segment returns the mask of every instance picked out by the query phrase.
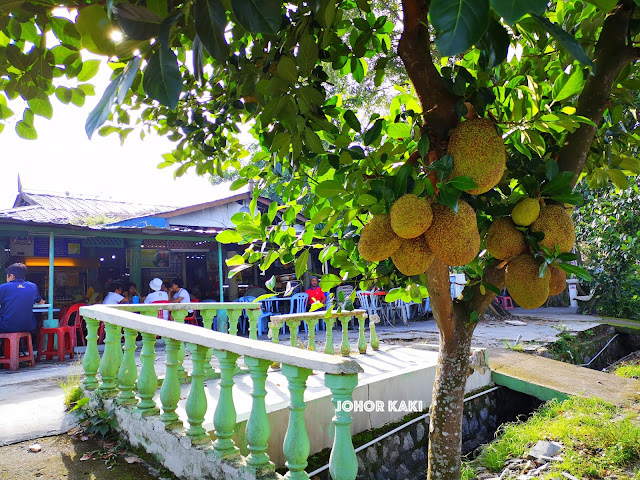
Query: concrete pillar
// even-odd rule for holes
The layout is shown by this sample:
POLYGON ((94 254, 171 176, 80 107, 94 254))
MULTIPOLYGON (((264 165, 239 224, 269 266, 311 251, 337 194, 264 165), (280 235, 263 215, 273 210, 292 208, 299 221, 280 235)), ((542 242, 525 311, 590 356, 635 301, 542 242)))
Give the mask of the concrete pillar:
POLYGON ((133 239, 127 239, 127 247, 132 249, 130 272, 130 281, 137 285, 138 289, 142 289, 141 262, 141 255, 143 239, 141 238, 135 238, 133 239))
MULTIPOLYGON (((221 278, 222 283, 227 282, 229 286, 227 293, 226 292, 227 301, 235 300, 238 296, 238 290, 237 277, 227 279, 221 278)), ((227 259, 231 258, 238 253, 235 251, 227 251, 226 254, 227 259)))

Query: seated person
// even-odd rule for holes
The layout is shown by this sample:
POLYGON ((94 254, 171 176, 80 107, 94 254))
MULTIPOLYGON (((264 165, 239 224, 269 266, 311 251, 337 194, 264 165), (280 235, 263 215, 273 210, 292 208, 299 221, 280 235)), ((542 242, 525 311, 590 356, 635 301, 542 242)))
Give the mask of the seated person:
POLYGON ((189 293, 183 286, 182 280, 178 278, 172 280, 171 290, 168 292, 173 293, 172 303, 191 303, 191 298, 189 293))
POLYGON ((169 280, 165 280, 167 281, 163 281, 162 284, 161 290, 164 292, 166 292, 168 296, 171 290, 172 282, 169 280))
POLYGON ((308 295, 309 299, 308 304, 310 308, 314 304, 319 303, 323 305, 326 303, 326 294, 322 290, 319 284, 317 277, 313 276, 310 280, 310 288, 306 290, 306 294, 308 295))
MULTIPOLYGON (((147 296, 144 301, 145 304, 150 304, 157 301, 169 301, 169 297, 167 292, 162 290, 163 284, 162 280, 159 278, 155 278, 149 282, 149 286, 152 291, 147 296)), ((169 316, 169 313, 166 309, 163 313, 164 320, 168 320, 169 316)))
POLYGON ((135 283, 131 282, 128 285, 127 289, 129 301, 133 302, 133 296, 137 296, 139 300, 140 295, 137 291, 137 286, 135 283))
POLYGON ((128 292, 126 291, 123 292, 123 288, 121 284, 117 282, 113 282, 110 287, 110 291, 105 297, 102 303, 105 304, 123 304, 129 301, 127 297, 128 292))
POLYGON ((15 263, 8 267, 6 271, 6 283, 0 285, 0 333, 31 332, 33 337, 36 333, 36 321, 33 312, 33 305, 44 303, 35 284, 25 280, 28 271, 26 266, 21 263, 15 263))

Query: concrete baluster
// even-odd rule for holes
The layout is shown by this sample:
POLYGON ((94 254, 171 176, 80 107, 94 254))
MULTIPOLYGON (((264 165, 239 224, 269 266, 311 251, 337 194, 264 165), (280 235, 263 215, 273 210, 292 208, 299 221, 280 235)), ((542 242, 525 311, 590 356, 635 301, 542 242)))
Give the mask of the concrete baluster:
MULTIPOLYGON (((272 343, 278 344, 279 342, 279 337, 281 325, 276 323, 270 322, 269 323, 268 327, 271 331, 272 343)), ((275 361, 271 364, 272 368, 276 369, 280 367, 280 363, 275 361)))
POLYGON ((288 323, 290 331, 290 345, 293 347, 298 347, 298 339, 297 337, 300 325, 300 320, 288 320, 287 324, 288 323))
POLYGON ((221 375, 220 384, 220 392, 217 406, 214 415, 214 431, 217 438, 214 444, 214 451, 219 458, 225 458, 231 456, 236 455, 239 451, 231 437, 233 436, 237 420, 235 407, 232 394, 232 388, 234 384, 233 376, 239 355, 227 351, 219 350, 214 350, 214 355, 219 359, 221 375))
POLYGON ((120 327, 112 324, 105 324, 105 347, 100 364, 99 369, 102 379, 102 383, 97 390, 100 397, 107 398, 115 397, 118 393, 117 382, 117 378, 120 364, 119 361, 118 349, 120 345, 120 327))
POLYGON ((207 406, 207 401, 204 389, 204 365, 207 348, 200 345, 195 345, 192 354, 193 371, 191 377, 191 386, 189 395, 186 404, 186 412, 190 426, 186 434, 191 438, 192 443, 202 443, 209 440, 206 430, 202 426, 206 414, 207 406))
POLYGON ((83 383, 83 387, 87 390, 91 391, 98 388, 98 382, 96 376, 100 363, 100 357, 97 346, 98 337, 97 333, 99 326, 99 321, 84 316, 87 327, 87 345, 82 364, 85 376, 83 383))
POLYGON ((242 313, 242 310, 227 310, 227 314, 229 322, 229 334, 237 336, 238 332, 238 322, 240 317, 242 313))
POLYGON ((258 319, 262 313, 261 309, 253 310, 248 309, 246 310, 249 321, 249 338, 252 339, 257 340, 258 336, 258 319))
POLYGON ((316 351, 316 337, 315 328, 319 321, 318 319, 309 319, 305 320, 307 324, 308 328, 308 338, 309 336, 308 345, 308 349, 312 351, 316 351))
MULTIPOLYGON (((181 381, 189 376, 184 369, 183 364, 186 353, 185 346, 184 342, 180 342, 178 354, 178 375, 181 381)), ((186 310, 177 310, 169 312, 173 318, 175 323, 184 324, 184 320, 188 313, 186 310)))
POLYGON ((306 405, 304 401, 304 393, 306 389, 306 380, 313 370, 283 364, 282 368, 282 372, 288 379, 290 395, 289 416, 289 422, 283 445, 283 451, 286 461, 286 465, 289 471, 284 477, 291 480, 308 480, 310 476, 304 471, 308 464, 307 460, 310 452, 310 443, 306 427, 304 416, 304 412, 306 405))
POLYGON ((343 356, 350 356, 350 346, 348 338, 348 330, 349 318, 342 317, 338 319, 342 327, 341 354, 343 356))
MULTIPOLYGON (((211 360, 213 353, 213 348, 208 348, 205 355, 204 372, 205 379, 209 379, 214 377, 215 372, 211 365, 211 360)), ((206 331, 212 331, 213 319, 216 313, 216 311, 212 309, 207 309, 205 310, 201 310, 201 314, 203 319, 203 326, 206 331)))
POLYGON ((375 351, 379 350, 379 346, 380 344, 379 339, 376 332, 375 324, 377 323, 376 321, 372 321, 370 317, 369 323, 370 337, 370 343, 373 350, 375 351))
POLYGON ((142 342, 143 342, 141 354, 141 368, 137 384, 138 388, 138 395, 140 399, 137 409, 144 416, 153 415, 157 415, 159 411, 153 398, 157 388, 158 380, 155 370, 155 352, 156 334, 142 333, 142 342))
POLYGON ((345 402, 351 402, 353 391, 358 382, 357 374, 337 375, 325 374, 325 385, 332 391, 332 400, 335 410, 335 415, 332 420, 335 428, 333 439, 333 445, 330 456, 329 465, 330 476, 334 480, 355 480, 358 472, 358 463, 352 441, 350 427, 352 420, 350 412, 343 408, 345 402))
POLYGON ((246 437, 249 453, 247 460, 248 466, 258 474, 263 474, 265 469, 273 470, 274 466, 266 452, 270 435, 270 428, 268 416, 266 410, 265 399, 266 393, 265 384, 267 376, 267 372, 271 361, 249 357, 245 357, 244 362, 249 368, 253 386, 251 393, 252 397, 252 406, 246 426, 246 437))
POLYGON ((134 393, 135 384, 137 379, 137 368, 135 356, 136 344, 135 342, 138 332, 132 329, 124 328, 124 335, 125 341, 123 358, 118 375, 118 380, 120 391, 117 402, 121 405, 134 405, 138 403, 134 393))
POLYGON ((366 353, 367 345, 365 334, 365 318, 366 317, 362 316, 357 317, 358 321, 359 329, 358 346, 358 350, 360 354, 366 353))
POLYGON ((178 355, 180 348, 180 342, 173 339, 165 338, 166 348, 166 371, 160 392, 160 397, 162 404, 162 413, 161 418, 167 430, 178 429, 184 427, 175 411, 180 398, 181 391, 180 386, 180 378, 178 372, 178 355))
POLYGON ((332 338, 333 332, 333 327, 335 322, 335 318, 323 318, 326 326, 326 341, 324 351, 324 353, 330 355, 334 355, 333 336, 332 338))

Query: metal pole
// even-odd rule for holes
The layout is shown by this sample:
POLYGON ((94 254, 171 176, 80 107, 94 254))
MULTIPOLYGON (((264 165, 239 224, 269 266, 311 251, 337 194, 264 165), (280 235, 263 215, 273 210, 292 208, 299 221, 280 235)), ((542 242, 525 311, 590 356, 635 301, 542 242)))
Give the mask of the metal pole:
POLYGON ((220 302, 224 302, 224 294, 223 283, 224 285, 223 276, 222 254, 222 252, 221 243, 218 243, 218 250, 219 272, 219 282, 220 298, 220 302))
POLYGON ((54 233, 50 231, 49 238, 49 277, 48 308, 48 320, 53 320, 53 307, 54 285, 54 233))

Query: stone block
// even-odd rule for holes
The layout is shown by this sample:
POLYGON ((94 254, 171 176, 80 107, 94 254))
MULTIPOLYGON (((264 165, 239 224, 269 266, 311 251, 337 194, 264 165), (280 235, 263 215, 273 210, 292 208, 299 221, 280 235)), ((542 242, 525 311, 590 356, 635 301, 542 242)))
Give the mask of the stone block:
POLYGON ((378 456, 375 444, 374 446, 369 447, 366 452, 366 458, 368 462, 373 463, 377 462, 378 460, 378 456))
POLYGON ((426 430, 422 423, 418 423, 416 427, 416 438, 419 443, 425 436, 426 430))
POLYGON ((415 444, 412 437, 410 433, 406 433, 403 444, 403 450, 405 451, 409 451, 413 448, 415 444))
POLYGON ((543 457, 553 457, 564 448, 563 445, 557 442, 545 441, 539 441, 531 448, 527 454, 528 458, 536 459, 540 459, 543 457))
POLYGON ((489 416, 489 412, 488 408, 484 407, 480 412, 480 417, 482 421, 486 421, 489 416))

